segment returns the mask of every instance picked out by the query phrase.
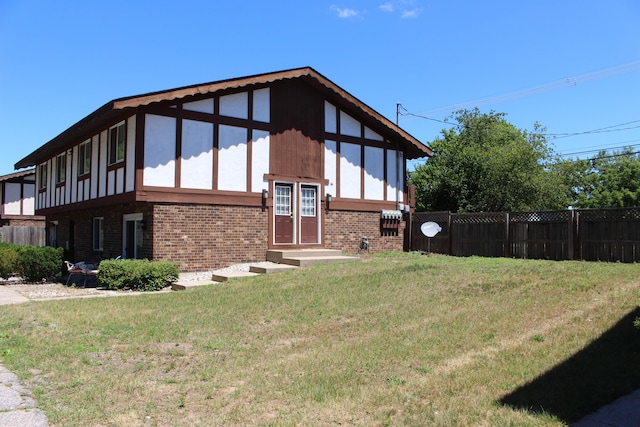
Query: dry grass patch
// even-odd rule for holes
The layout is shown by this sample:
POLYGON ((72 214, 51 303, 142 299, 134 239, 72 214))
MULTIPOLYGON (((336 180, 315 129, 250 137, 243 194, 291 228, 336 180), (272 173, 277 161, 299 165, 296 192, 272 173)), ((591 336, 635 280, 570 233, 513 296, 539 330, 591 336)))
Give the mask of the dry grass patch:
POLYGON ((620 322, 636 310, 640 299, 639 265, 424 256, 417 254, 387 254, 368 257, 364 263, 321 266, 214 285, 187 292, 138 296, 131 298, 57 301, 0 307, 0 350, 4 364, 31 384, 39 403, 53 424, 71 426, 313 425, 412 426, 435 425, 564 425, 631 388, 640 387, 640 367, 616 361, 627 370, 623 380, 614 371, 599 371, 607 366, 607 353, 594 344, 605 338, 616 351, 640 357, 640 344, 621 349, 620 339, 609 339, 611 331, 626 330, 620 322), (570 401, 570 412, 546 402, 546 408, 536 408, 539 390, 550 385, 566 393, 549 371, 564 379, 563 362, 577 368, 570 390, 586 401, 580 404, 570 401), (596 386, 610 391, 583 397, 580 388, 596 386), (583 377, 607 377, 594 386, 583 377))

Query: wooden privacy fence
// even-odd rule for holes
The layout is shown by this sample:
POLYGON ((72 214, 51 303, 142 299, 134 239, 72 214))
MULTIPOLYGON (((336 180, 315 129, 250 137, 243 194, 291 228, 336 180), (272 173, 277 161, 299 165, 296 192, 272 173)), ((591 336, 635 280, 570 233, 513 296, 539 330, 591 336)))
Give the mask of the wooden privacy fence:
POLYGON ((475 213, 453 214, 449 212, 422 212, 413 214, 411 222, 411 250, 419 250, 458 256, 469 256, 506 257, 535 259, 605 261, 616 262, 640 262, 640 207, 627 208, 525 212, 475 213), (443 230, 430 240, 421 233, 420 226, 426 222, 437 222, 443 230))
POLYGON ((41 226, 2 226, 0 229, 0 241, 20 245, 41 246, 45 246, 45 227, 41 226))

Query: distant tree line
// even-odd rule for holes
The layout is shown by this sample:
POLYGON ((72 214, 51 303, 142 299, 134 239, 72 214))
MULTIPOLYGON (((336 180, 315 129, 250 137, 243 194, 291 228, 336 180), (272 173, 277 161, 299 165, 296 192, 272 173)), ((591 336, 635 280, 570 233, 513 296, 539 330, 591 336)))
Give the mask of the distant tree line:
POLYGON ((536 122, 533 131, 520 130, 505 120, 505 113, 481 113, 477 108, 473 110, 460 110, 449 118, 457 123, 454 127, 442 130, 441 136, 428 144, 433 149, 433 156, 410 173, 410 180, 416 187, 417 211, 482 212, 552 210, 574 208, 628 207, 640 205, 640 157, 630 148, 609 155, 603 151, 589 159, 571 160, 563 159, 550 147, 544 134, 545 129, 536 122))

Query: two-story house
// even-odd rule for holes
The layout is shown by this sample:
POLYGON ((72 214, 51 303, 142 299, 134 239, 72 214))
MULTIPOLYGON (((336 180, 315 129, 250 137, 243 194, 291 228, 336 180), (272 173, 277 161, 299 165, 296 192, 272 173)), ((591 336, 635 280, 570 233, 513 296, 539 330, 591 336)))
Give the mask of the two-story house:
POLYGON ((76 123, 17 163, 16 168, 36 166, 36 212, 46 216, 51 235, 77 260, 93 261, 117 256, 179 261, 181 271, 202 271, 236 262, 265 260, 266 250, 278 248, 327 248, 355 252, 362 236, 368 236, 372 248, 377 251, 403 250, 405 217, 412 204, 405 180, 407 160, 432 155, 428 147, 313 69, 301 68, 172 89, 113 100, 76 123))

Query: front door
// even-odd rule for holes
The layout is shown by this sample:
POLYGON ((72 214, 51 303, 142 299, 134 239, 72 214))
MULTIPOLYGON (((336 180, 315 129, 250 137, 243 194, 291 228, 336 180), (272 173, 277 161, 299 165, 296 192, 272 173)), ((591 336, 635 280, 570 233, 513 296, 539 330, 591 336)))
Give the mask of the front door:
POLYGON ((303 185, 301 188, 300 202, 301 200, 300 211, 301 235, 301 244, 309 244, 318 243, 318 231, 317 208, 317 187, 313 186, 303 185))
POLYGON ((290 244, 294 243, 294 229, 293 225, 294 221, 293 196, 293 184, 275 184, 275 244, 290 244))
POLYGON ((319 212, 318 185, 285 183, 275 183, 274 216, 275 244, 294 245, 319 244, 319 225, 318 216, 319 212))

